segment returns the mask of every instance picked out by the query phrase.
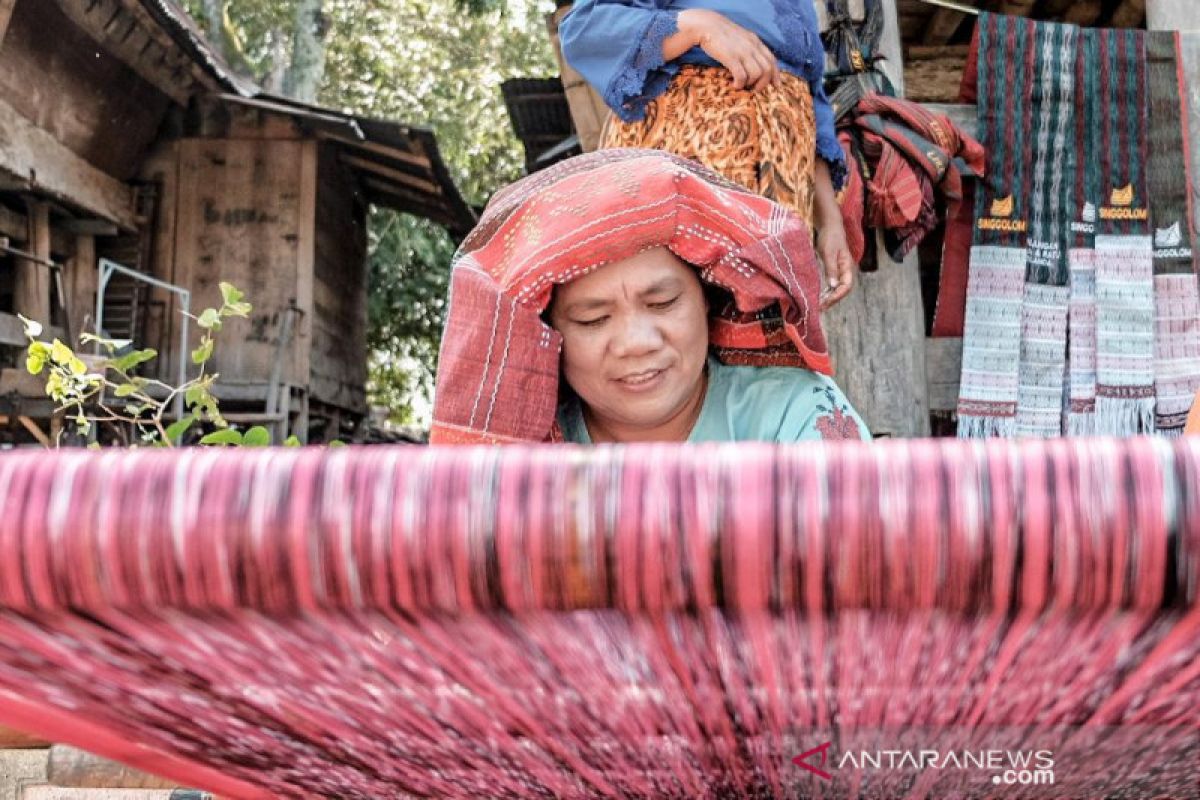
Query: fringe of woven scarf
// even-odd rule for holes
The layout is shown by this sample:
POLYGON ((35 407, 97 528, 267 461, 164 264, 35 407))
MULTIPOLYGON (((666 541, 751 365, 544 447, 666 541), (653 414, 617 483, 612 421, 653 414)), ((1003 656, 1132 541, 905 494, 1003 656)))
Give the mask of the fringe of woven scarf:
POLYGON ((1153 249, 1148 212, 1146 172, 1148 153, 1144 33, 1130 30, 1104 30, 1099 32, 1100 96, 1101 187, 1105 200, 1099 211, 1099 231, 1096 239, 1097 373, 1096 432, 1103 435, 1123 436, 1154 432, 1154 338, 1153 249))
POLYGON ((1019 387, 1022 308, 1025 288, 1027 204, 1029 196, 1031 101, 1030 74, 1034 65, 1032 21, 983 13, 980 20, 978 114, 981 141, 989 155, 986 181, 981 182, 976 192, 975 239, 970 256, 963 347, 963 361, 958 408, 958 436, 965 438, 1015 435, 1019 387))
POLYGON ((1075 173, 1071 229, 1072 246, 1069 252, 1070 286, 1068 340, 1068 400, 1066 406, 1065 430, 1071 436, 1087 436, 1095 434, 1096 366, 1095 237, 1099 198, 1098 134, 1096 125, 1098 78, 1095 68, 1097 53, 1097 32, 1093 29, 1085 29, 1080 33, 1076 68, 1075 149, 1078 161, 1075 173))
POLYGON ((1189 191, 1190 168, 1187 98, 1183 93, 1182 63, 1177 32, 1161 31, 1146 34, 1147 74, 1151 114, 1148 178, 1153 204, 1151 210, 1154 230, 1155 362, 1156 429, 1161 433, 1178 435, 1182 430, 1191 404, 1200 384, 1195 364, 1200 363, 1200 300, 1194 267, 1194 233, 1189 191))
POLYGON ((1023 302, 1016 429, 1018 436, 1047 438, 1061 435, 1069 301, 1066 221, 1072 199, 1076 164, 1075 149, 1069 145, 1075 134, 1075 79, 1078 27, 1047 23, 1036 25, 1033 46, 1036 62, 1032 90, 1032 183, 1025 294, 1023 302))

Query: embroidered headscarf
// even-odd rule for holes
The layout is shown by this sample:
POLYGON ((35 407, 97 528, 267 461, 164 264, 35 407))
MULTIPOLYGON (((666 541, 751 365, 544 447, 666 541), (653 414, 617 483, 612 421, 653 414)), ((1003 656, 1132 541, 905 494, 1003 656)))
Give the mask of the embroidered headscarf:
POLYGON ((782 206, 739 187, 694 162, 659 151, 614 148, 572 158, 499 191, 453 259, 449 308, 441 347, 431 435, 431 443, 493 443, 546 441, 553 430, 559 385, 561 336, 541 319, 555 286, 655 247, 664 246, 697 269, 702 282, 725 290, 730 301, 711 310, 710 343, 721 362, 736 365, 801 367, 828 374, 832 367, 819 320, 820 272, 806 224, 782 206))

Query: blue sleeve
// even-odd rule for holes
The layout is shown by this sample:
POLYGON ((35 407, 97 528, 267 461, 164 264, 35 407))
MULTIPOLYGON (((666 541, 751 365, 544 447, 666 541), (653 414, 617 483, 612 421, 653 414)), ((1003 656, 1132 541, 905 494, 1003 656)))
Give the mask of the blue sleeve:
POLYGON ((680 65, 663 62, 663 41, 677 30, 677 11, 669 10, 670 0, 580 0, 562 21, 559 31, 565 60, 595 88, 618 117, 627 122, 643 118, 646 104, 664 91, 680 65))
POLYGON ((848 174, 844 151, 838 141, 837 136, 833 109, 823 87, 823 78, 819 78, 810 83, 814 107, 816 134, 816 154, 828 164, 834 190, 839 191, 846 183, 848 174))

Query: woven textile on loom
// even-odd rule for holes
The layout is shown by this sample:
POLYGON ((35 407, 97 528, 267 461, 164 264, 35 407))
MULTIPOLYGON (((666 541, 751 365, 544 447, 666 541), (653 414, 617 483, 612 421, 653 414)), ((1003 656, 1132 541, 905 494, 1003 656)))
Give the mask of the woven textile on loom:
MULTIPOLYGON (((978 28, 977 91, 981 136, 990 151, 989 178, 976 202, 975 239, 969 271, 959 408, 959 436, 1130 435, 1155 432, 1178 434, 1200 379, 1200 310, 1192 250, 1186 97, 1182 91, 1178 33, 1157 33, 1148 53, 1145 32, 1126 30, 1081 31, 1073 27, 983 14, 978 28), (1025 285, 1016 285, 1023 243, 1025 285), (1151 218, 1163 221, 1152 241, 1151 218)), ((938 331, 954 328, 939 301, 938 331)))
POLYGON ((1054 785, 1020 785, 1021 797, 1196 796, 1200 785, 1200 439, 902 442, 795 447, 761 445, 363 449, 12 454, 0 460, 0 723, 78 746, 228 797, 693 798, 987 796, 1004 768, 1033 756, 1053 771, 1054 785))

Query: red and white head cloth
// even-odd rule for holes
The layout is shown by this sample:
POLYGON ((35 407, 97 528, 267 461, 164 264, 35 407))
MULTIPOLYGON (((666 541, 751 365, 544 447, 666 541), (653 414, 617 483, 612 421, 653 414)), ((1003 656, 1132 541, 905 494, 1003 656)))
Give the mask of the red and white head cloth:
POLYGON ((703 282, 724 289, 732 298, 725 308, 713 307, 709 337, 717 357, 728 364, 801 367, 829 374, 832 366, 819 320, 820 271, 806 224, 783 207, 734 184, 698 164, 664 152, 614 148, 567 160, 497 192, 475 230, 466 239, 454 259, 448 316, 441 347, 431 437, 433 443, 539 442, 551 438, 559 389, 561 336, 541 319, 555 286, 660 245, 697 268, 703 282))

